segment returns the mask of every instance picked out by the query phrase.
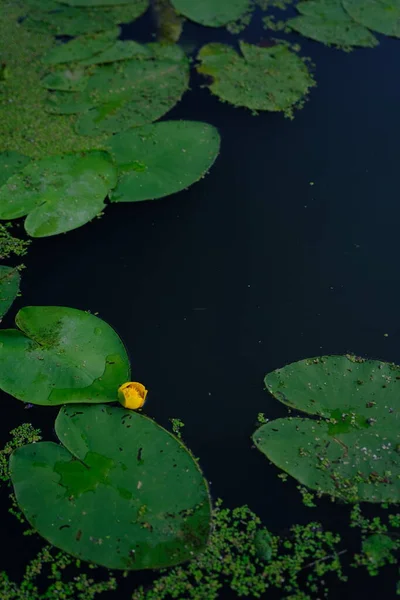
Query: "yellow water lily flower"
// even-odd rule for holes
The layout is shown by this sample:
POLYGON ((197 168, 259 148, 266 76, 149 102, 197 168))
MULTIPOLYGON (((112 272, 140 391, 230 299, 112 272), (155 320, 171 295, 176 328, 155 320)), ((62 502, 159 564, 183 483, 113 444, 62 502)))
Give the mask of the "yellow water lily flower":
POLYGON ((118 392, 118 398, 120 403, 126 408, 135 410, 140 408, 144 405, 148 391, 145 386, 140 383, 136 382, 127 382, 119 387, 118 392))

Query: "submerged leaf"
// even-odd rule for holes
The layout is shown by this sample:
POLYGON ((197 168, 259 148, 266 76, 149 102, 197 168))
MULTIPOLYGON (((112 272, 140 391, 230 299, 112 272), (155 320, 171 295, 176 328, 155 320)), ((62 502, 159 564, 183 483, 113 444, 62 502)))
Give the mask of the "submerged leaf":
POLYGON ((343 0, 343 5, 345 9, 353 20, 372 30, 386 35, 400 38, 400 4, 398 0, 343 0))
POLYGON ((350 501, 395 502, 400 501, 400 480, 398 476, 400 464, 398 419, 400 407, 400 367, 387 363, 358 359, 346 356, 328 356, 303 360, 268 374, 265 380, 267 389, 278 399, 292 408, 323 418, 317 419, 287 418, 271 421, 257 430, 253 437, 256 446, 275 464, 310 488, 350 501))
POLYGON ((343 8, 341 0, 308 0, 297 3, 296 8, 302 15, 289 20, 286 25, 305 36, 320 42, 330 45, 331 44, 346 49, 356 46, 363 47, 375 47, 378 43, 375 37, 368 29, 352 20, 348 14, 343 8))
POLYGON ((114 28, 107 31, 95 34, 90 34, 79 36, 66 43, 60 43, 49 50, 49 52, 42 57, 42 62, 50 65, 80 61, 91 57, 102 52, 114 44, 120 33, 120 28, 114 28))
POLYGON ((293 108, 303 100, 314 81, 303 60, 284 45, 278 45, 268 48, 264 48, 240 42, 241 56, 230 46, 217 43, 208 44, 201 49, 198 56, 201 64, 196 67, 199 73, 212 77, 213 81, 209 86, 211 92, 220 98, 236 106, 242 106, 255 110, 282 111, 291 116, 293 108))
POLYGON ((106 145, 118 168, 119 178, 117 185, 111 196, 111 202, 128 202, 155 199, 175 193, 189 186, 202 177, 213 164, 219 152, 220 138, 217 130, 207 123, 188 121, 165 121, 118 134, 109 139, 106 145))
POLYGON ((11 177, 0 189, 0 219, 13 219, 28 215, 25 221, 25 230, 33 237, 44 237, 72 230, 85 224, 101 212, 104 207, 104 201, 109 191, 116 184, 116 171, 107 153, 99 151, 90 151, 83 153, 69 154, 50 157, 29 163, 21 172, 11 177))
POLYGON ((152 569, 170 566, 190 559, 205 547, 210 530, 210 501, 207 485, 197 464, 183 445, 172 435, 145 416, 121 408, 98 405, 94 406, 75 406, 62 408, 56 420, 56 433, 63 445, 50 442, 41 442, 24 446, 13 453, 10 460, 10 472, 18 504, 33 527, 53 545, 79 558, 113 569, 152 569))
POLYGON ((129 363, 125 349, 119 337, 109 325, 95 316, 80 310, 62 307, 25 307, 19 311, 16 317, 16 323, 19 329, 0 330, 0 388, 16 398, 28 403, 46 405, 56 405, 75 402, 94 403, 116 401, 118 387, 129 378, 129 363))
POLYGON ((203 0, 199 1, 193 0, 171 0, 172 4, 177 11, 179 13, 191 20, 206 26, 217 27, 223 26, 231 22, 239 20, 241 16, 250 9, 250 0, 203 0))
POLYGON ((0 265, 0 319, 4 316, 9 309, 17 295, 19 290, 20 280, 20 276, 16 268, 0 265))
POLYGON ((0 153, 0 186, 6 183, 9 178, 16 173, 20 171, 30 162, 30 158, 27 157, 17 152, 13 151, 6 151, 0 153))

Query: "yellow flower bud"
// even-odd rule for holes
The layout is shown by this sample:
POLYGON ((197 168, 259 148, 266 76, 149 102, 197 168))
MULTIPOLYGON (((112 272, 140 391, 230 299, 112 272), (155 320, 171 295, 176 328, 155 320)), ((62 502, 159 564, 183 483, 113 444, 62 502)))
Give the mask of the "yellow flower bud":
POLYGON ((142 407, 144 405, 148 391, 145 386, 140 383, 136 382, 127 382, 119 387, 118 392, 118 398, 120 403, 126 408, 135 410, 142 407))

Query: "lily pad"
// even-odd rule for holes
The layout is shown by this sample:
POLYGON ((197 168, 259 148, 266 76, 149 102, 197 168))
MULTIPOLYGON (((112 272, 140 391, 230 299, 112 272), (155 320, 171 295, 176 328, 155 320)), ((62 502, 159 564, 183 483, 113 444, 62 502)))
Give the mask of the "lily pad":
POLYGON ((61 307, 26 307, 17 312, 16 323, 19 329, 0 330, 0 388, 16 398, 25 402, 43 405, 56 405, 75 402, 94 403, 117 401, 118 396, 118 388, 129 379, 130 372, 128 358, 123 344, 113 329, 98 317, 76 309, 61 307))
POLYGON ((128 60, 134 58, 144 57, 151 58, 151 51, 145 46, 131 40, 125 41, 118 40, 113 45, 103 52, 102 52, 80 62, 81 65, 87 65, 104 64, 124 60, 128 60))
POLYGON ((340 0, 308 0, 305 2, 301 2, 296 5, 296 8, 302 15, 291 19, 286 23, 289 27, 305 36, 328 45, 333 45, 345 49, 349 49, 356 46, 363 47, 372 47, 377 46, 378 42, 374 35, 366 28, 352 20, 349 15, 344 9, 340 0))
POLYGON ((30 162, 30 158, 27 157, 17 152, 13 151, 6 151, 0 153, 0 186, 7 182, 7 181, 11 176, 20 171, 30 162))
POLYGON ((45 31, 54 35, 63 35, 74 36, 99 32, 108 30, 112 28, 114 24, 113 20, 110 15, 103 11, 94 12, 82 9, 71 7, 65 7, 55 11, 32 11, 23 22, 23 25, 30 29, 34 30, 45 31))
POLYGON ((327 356, 297 362, 268 374, 265 380, 267 388, 277 399, 293 408, 321 418, 317 419, 307 419, 292 417, 271 421, 256 431, 253 438, 256 445, 272 462, 308 487, 349 501, 396 502, 400 501, 400 479, 398 475, 400 464, 400 435, 398 424, 400 405, 400 367, 392 364, 346 356, 327 356))
POLYGON ((294 107, 303 101, 310 88, 314 85, 314 81, 303 60, 282 44, 267 48, 260 47, 240 42, 241 57, 231 46, 217 43, 208 44, 201 49, 198 56, 201 64, 197 66, 198 73, 213 77, 213 82, 209 85, 210 91, 222 100, 237 106, 242 106, 255 110, 282 111, 291 116, 294 107))
POLYGON ((79 134, 93 136, 106 132, 115 133, 155 121, 171 109, 179 100, 187 88, 189 80, 189 63, 182 50, 177 46, 164 46, 160 44, 149 44, 144 48, 149 50, 149 54, 138 54, 136 58, 98 67, 89 80, 85 90, 80 94, 59 93, 49 99, 49 110, 54 113, 64 114, 81 113, 76 124, 76 129, 79 134))
POLYGON ((170 0, 176 11, 191 20, 206 26, 215 27, 219 27, 238 20, 245 13, 250 9, 250 0, 203 0, 199 1, 189 0, 170 0))
POLYGON ((66 43, 60 43, 49 50, 49 52, 42 57, 42 62, 50 65, 73 62, 87 59, 105 50, 114 44, 120 33, 120 29, 116 27, 107 31, 94 34, 84 35, 77 37, 66 43))
POLYGON ((108 140, 106 147, 117 165, 119 177, 118 183, 111 195, 111 202, 128 202, 155 199, 175 193, 189 186, 202 177, 213 164, 219 152, 220 138, 217 129, 206 123, 187 121, 165 121, 117 134, 108 140))
POLYGON ((4 316, 9 309, 17 295, 19 291, 20 280, 20 276, 16 268, 0 265, 0 319, 4 316))
MULTIPOLYGON (((114 6, 135 3, 135 0, 60 0, 61 4, 66 4, 70 6, 83 7, 95 7, 114 6)), ((143 0, 136 0, 136 3, 143 4, 143 0)))
POLYGON ((25 230, 33 237, 44 237, 72 230, 85 224, 99 214, 105 206, 104 201, 109 191, 116 184, 116 171, 107 153, 99 151, 90 151, 49 157, 41 160, 29 163, 21 172, 11 177, 0 189, 0 219, 13 219, 28 215, 25 221, 25 230))
POLYGON ((113 569, 153 569, 171 566, 190 559, 205 547, 210 529, 210 501, 207 485, 197 464, 181 442, 147 417, 119 407, 99 405, 62 407, 56 421, 56 433, 63 445, 50 442, 41 442, 21 447, 12 454, 10 461, 10 472, 18 504, 32 526, 53 545, 79 558, 113 569))
POLYGON ((389 36, 400 37, 400 3, 396 0, 343 0, 343 6, 350 16, 355 21, 372 30, 389 36))
POLYGON ((83 69, 63 69, 52 72, 46 75, 41 81, 42 86, 51 90, 57 90, 70 92, 77 91, 83 91, 87 85, 88 77, 83 69))

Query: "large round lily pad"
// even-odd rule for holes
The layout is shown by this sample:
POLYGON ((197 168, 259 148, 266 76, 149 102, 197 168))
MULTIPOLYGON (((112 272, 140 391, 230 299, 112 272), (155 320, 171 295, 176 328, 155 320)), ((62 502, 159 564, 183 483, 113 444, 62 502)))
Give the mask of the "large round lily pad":
POLYGON ((10 460, 10 472, 18 504, 33 527, 53 545, 82 559, 116 569, 142 569, 167 567, 189 559, 204 548, 210 531, 210 501, 207 485, 195 461, 183 445, 173 436, 147 417, 122 408, 103 405, 89 406, 75 406, 62 408, 56 421, 56 433, 63 445, 47 442, 26 445, 13 453, 10 460))
POLYGON ((253 437, 255 444, 272 462, 310 488, 350 501, 395 502, 400 501, 400 431, 398 425, 400 406, 400 367, 392 364, 346 356, 328 356, 303 360, 268 374, 265 380, 267 388, 277 399, 293 408, 323 418, 307 419, 292 417, 271 421, 256 431, 253 437))
POLYGON ((0 265, 0 321, 9 309, 18 293, 20 282, 20 276, 17 269, 9 266, 0 265))
POLYGON ((370 29, 384 34, 389 36, 400 37, 400 4, 398 0, 343 0, 343 6, 352 18, 357 22, 370 29))
POLYGON ((242 106, 254 110, 283 111, 290 116, 294 107, 303 101, 310 87, 314 85, 314 81, 303 60, 284 45, 280 44, 269 48, 264 48, 240 42, 241 56, 230 46, 224 44, 212 43, 205 46, 200 50, 198 57, 200 64, 196 67, 199 73, 212 77, 213 81, 209 86, 211 92, 223 100, 237 106, 242 106))
POLYGON ((178 46, 164 46, 160 44, 149 44, 143 48, 149 52, 137 52, 134 59, 99 66, 89 79, 85 90, 80 93, 59 92, 50 97, 49 110, 54 113, 65 114, 79 114, 76 126, 77 132, 82 135, 97 135, 104 132, 114 133, 155 121, 171 109, 179 100, 187 88, 189 79, 189 68, 188 61, 183 52, 178 46))
POLYGON ((66 307, 25 307, 19 311, 16 317, 16 323, 19 329, 0 330, 0 388, 21 401, 43 405, 56 405, 75 402, 94 403, 117 401, 118 396, 118 387, 129 380, 130 371, 128 358, 122 342, 114 330, 99 318, 86 312, 66 307))
POLYGON ((219 152, 220 138, 217 129, 206 123, 187 121, 164 121, 118 134, 110 138, 106 146, 117 166, 119 177, 117 185, 111 196, 111 202, 129 202, 160 198, 182 190, 201 178, 213 164, 219 152))
POLYGON ((25 228, 28 234, 34 237, 43 237, 58 234, 82 226, 100 213, 104 207, 104 201, 109 191, 116 184, 116 171, 107 153, 99 151, 83 152, 50 157, 29 163, 21 172, 14 175, 0 188, 0 219, 13 219, 28 215, 25 221, 25 228))
POLYGON ((0 153, 0 186, 2 186, 11 176, 20 171, 30 162, 30 158, 27 157, 17 152, 13 151, 6 151, 0 153))
POLYGON ((238 20, 250 7, 250 0, 203 0, 199 1, 195 0, 171 0, 173 6, 179 13, 191 20, 206 26, 219 27, 238 20))
POLYGON ((375 37, 367 28, 351 19, 349 15, 344 9, 341 0, 308 0, 297 3, 296 8, 301 14, 301 15, 290 20, 286 23, 289 27, 305 36, 328 45, 333 45, 345 49, 349 49, 356 46, 363 47, 375 47, 378 43, 375 37))

